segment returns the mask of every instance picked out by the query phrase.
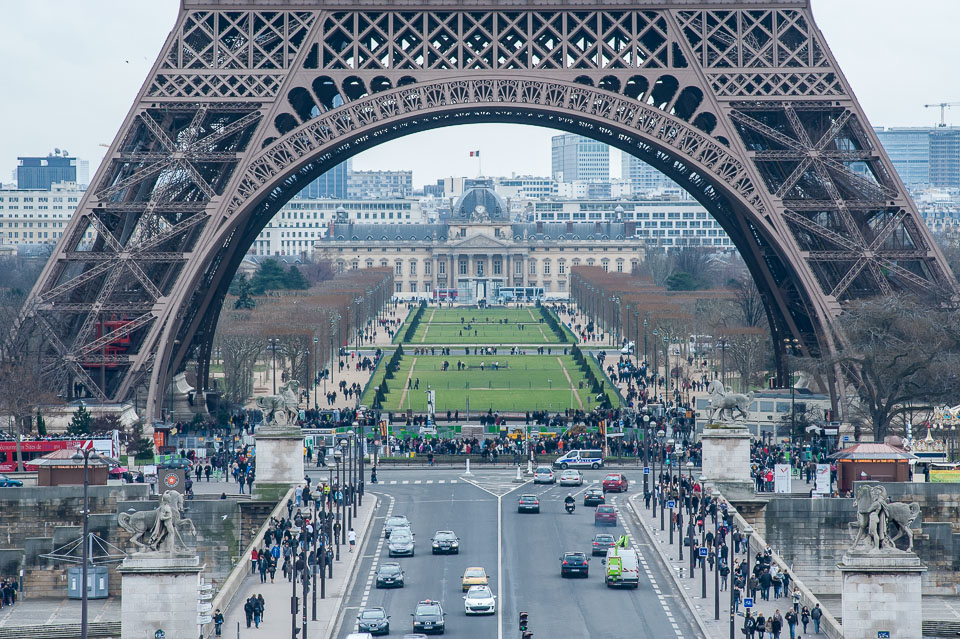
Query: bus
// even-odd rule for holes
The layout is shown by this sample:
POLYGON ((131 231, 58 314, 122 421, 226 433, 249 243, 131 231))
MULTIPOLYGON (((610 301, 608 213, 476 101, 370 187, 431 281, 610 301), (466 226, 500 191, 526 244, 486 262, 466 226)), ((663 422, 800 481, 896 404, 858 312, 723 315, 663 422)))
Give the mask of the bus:
MULTIPOLYGON (((24 440, 20 442, 21 453, 24 464, 24 471, 38 471, 38 466, 34 463, 29 463, 52 452, 65 449, 93 449, 100 455, 115 459, 119 457, 118 442, 111 438, 106 437, 94 439, 61 439, 39 440, 24 440)), ((0 441, 0 472, 13 472, 17 470, 17 442, 13 440, 0 441)))
POLYGON ((544 287, 502 287, 498 289, 497 295, 500 303, 519 302, 532 302, 544 299, 544 287))
POLYGON ((437 288, 432 291, 432 297, 433 301, 456 301, 458 298, 458 289, 454 288, 437 288))

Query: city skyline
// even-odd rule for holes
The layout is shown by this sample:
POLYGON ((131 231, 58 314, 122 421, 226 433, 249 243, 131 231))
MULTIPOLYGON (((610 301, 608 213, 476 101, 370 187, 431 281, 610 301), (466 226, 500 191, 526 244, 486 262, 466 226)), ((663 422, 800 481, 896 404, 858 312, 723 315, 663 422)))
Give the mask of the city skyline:
MULTIPOLYGON (((179 4, 178 0, 136 3, 98 0, 73 5, 39 0, 5 7, 6 19, 0 26, 0 58, 11 61, 31 49, 31 73, 14 74, 13 66, 4 67, 8 98, 0 106, 0 116, 8 125, 0 142, 0 176, 9 176, 19 155, 43 156, 57 147, 71 149, 72 155, 89 161, 93 173, 116 132, 173 25, 179 4), (107 26, 104 19, 109 14, 109 42, 88 37, 107 26), (37 42, 53 43, 37 49, 37 42)), ((942 87, 942 78, 951 77, 951 61, 960 56, 960 43, 951 34, 952 25, 960 21, 960 4, 931 0, 914 3, 911 12, 898 11, 896 1, 849 0, 842 3, 812 0, 814 14, 872 124, 882 126, 930 126, 939 120, 939 109, 925 109, 923 104, 960 99, 960 87, 955 95, 942 87), (875 43, 884 40, 898 43, 898 47, 877 49, 875 43), (891 85, 899 89, 891 99, 891 85)), ((355 157, 356 170, 412 169, 415 188, 448 176, 477 176, 481 164, 468 153, 480 149, 484 175, 551 175, 551 129, 507 124, 473 124, 424 132, 380 145, 355 157), (443 149, 439 152, 421 153, 421 149, 443 149), (517 155, 516 147, 529 150, 517 155)), ((611 153, 610 175, 620 176, 620 153, 611 153)), ((946 123, 960 123, 960 111, 947 111, 946 123)))

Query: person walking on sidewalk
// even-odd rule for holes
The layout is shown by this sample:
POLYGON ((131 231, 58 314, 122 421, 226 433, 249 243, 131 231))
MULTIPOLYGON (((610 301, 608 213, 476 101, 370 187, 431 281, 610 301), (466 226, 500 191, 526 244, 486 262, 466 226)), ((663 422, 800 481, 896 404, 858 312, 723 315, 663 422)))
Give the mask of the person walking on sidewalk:
POLYGON ((745 614, 743 629, 744 634, 746 635, 746 639, 754 639, 754 635, 756 628, 756 620, 752 617, 751 613, 748 609, 745 614))
POLYGON ((219 608, 214 611, 213 620, 215 624, 215 636, 219 637, 222 636, 222 628, 224 621, 224 617, 219 608))
POLYGON ((251 564, 251 574, 256 574, 258 563, 258 550, 254 547, 251 552, 251 558, 250 556, 251 564))
POLYGON ((803 627, 803 632, 807 634, 807 628, 810 618, 810 612, 807 606, 803 606, 801 610, 800 617, 801 622, 803 627))
POLYGON ((351 527, 348 532, 349 552, 353 552, 356 544, 357 538, 356 531, 351 527))
POLYGON ((254 611, 253 598, 251 597, 246 600, 243 608, 245 616, 246 623, 246 627, 250 629, 253 618, 254 611))
POLYGON ((799 610, 801 597, 798 587, 795 586, 793 592, 792 597, 793 607, 793 611, 795 614, 799 614, 799 610))
POLYGON ((810 616, 813 622, 814 626, 814 634, 820 634, 820 624, 823 612, 818 602, 810 613, 810 616))
POLYGON ((796 639, 796 629, 798 618, 797 614, 791 608, 784 617, 788 627, 790 635, 790 639, 796 639))

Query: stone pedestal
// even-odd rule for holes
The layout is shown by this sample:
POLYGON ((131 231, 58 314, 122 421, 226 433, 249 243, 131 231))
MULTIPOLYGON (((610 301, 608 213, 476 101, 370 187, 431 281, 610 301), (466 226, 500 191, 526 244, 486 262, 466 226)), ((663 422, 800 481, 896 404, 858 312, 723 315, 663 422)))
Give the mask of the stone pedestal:
POLYGON ((842 562, 837 566, 842 574, 842 625, 845 639, 875 639, 883 631, 889 632, 888 636, 900 639, 922 639, 921 590, 921 575, 926 569, 915 554, 901 551, 849 552, 844 555, 842 562))
POLYGON ((701 435, 703 473, 707 480, 723 493, 728 500, 749 499, 754 497, 754 484, 750 474, 750 447, 751 437, 747 428, 721 424, 707 424, 701 435))
POLYGON ((197 557, 148 552, 134 554, 126 558, 117 571, 122 575, 121 592, 121 639, 149 639, 154 637, 157 630, 162 630, 167 638, 187 638, 200 636, 197 621, 198 590, 202 568, 197 557))
POLYGON ((303 433, 299 426, 294 425, 285 427, 267 426, 255 433, 256 447, 256 471, 253 496, 257 500, 278 501, 292 485, 303 482, 305 474, 303 459, 303 433))

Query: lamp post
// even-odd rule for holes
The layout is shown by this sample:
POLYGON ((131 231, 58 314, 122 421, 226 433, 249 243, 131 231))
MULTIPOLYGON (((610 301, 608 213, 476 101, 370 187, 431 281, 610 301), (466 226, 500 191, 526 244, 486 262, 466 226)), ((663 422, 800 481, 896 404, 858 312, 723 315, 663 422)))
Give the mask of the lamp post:
POLYGON ((336 486, 336 491, 340 493, 340 498, 337 498, 337 493, 334 494, 336 505, 335 523, 339 525, 340 535, 334 530, 334 539, 336 554, 336 561, 340 561, 340 549, 341 535, 343 531, 342 526, 342 514, 343 490, 341 478, 341 465, 343 454, 342 449, 337 449, 334 453, 337 479, 336 486))
POLYGON ((364 480, 365 444, 363 424, 356 420, 353 425, 357 432, 358 463, 357 470, 357 478, 358 492, 357 497, 359 506, 362 506, 362 499, 364 495, 364 489, 365 485, 364 480))
POLYGON ((660 510, 660 519, 661 531, 665 531, 664 518, 664 504, 665 498, 663 493, 665 489, 664 486, 665 482, 663 481, 664 469, 664 462, 666 461, 666 457, 664 453, 664 441, 665 431, 661 428, 658 432, 658 436, 660 439, 660 453, 658 456, 660 463, 660 471, 658 479, 659 479, 661 487, 660 510))
POLYGON ((643 327, 644 331, 643 333, 644 355, 644 362, 648 362, 647 339, 647 330, 649 323, 646 317, 643 321, 643 327))
MULTIPOLYGON (((352 429, 347 432, 350 439, 351 490, 352 518, 357 518, 358 497, 359 483, 359 443, 355 430, 352 429)), ((353 427, 358 428, 358 422, 354 421, 353 427)))
POLYGON ((719 340, 721 348, 721 382, 724 386, 724 390, 726 389, 725 382, 725 350, 728 344, 728 340, 725 336, 719 340))
POLYGON ((273 394, 276 395, 276 352, 277 346, 280 340, 277 338, 268 338, 268 342, 272 353, 272 382, 273 394))
POLYGON ((794 353, 799 349, 799 340, 796 338, 784 338, 786 356, 785 361, 788 367, 788 380, 790 385, 791 395, 791 421, 790 440, 792 443, 796 431, 795 408, 795 386, 793 382, 793 372, 789 356, 794 353))
POLYGON ((89 478, 88 473, 90 461, 99 461, 99 456, 93 448, 84 449, 78 448, 76 453, 72 454, 72 460, 76 462, 83 461, 83 509, 82 532, 83 538, 82 543, 81 590, 81 639, 87 639, 88 635, 88 565, 90 560, 89 551, 89 524, 88 520, 89 514, 88 496, 89 478))
MULTIPOLYGON (((733 522, 737 513, 736 509, 731 503, 728 507, 728 512, 730 523, 729 529, 730 541, 728 548, 728 554, 730 557, 729 566, 730 570, 729 575, 728 586, 730 594, 730 599, 729 616, 730 620, 729 627, 729 639, 736 639, 735 626, 734 586, 733 561, 734 556, 733 549, 733 522)), ((719 613, 719 595, 717 595, 717 600, 716 607, 718 617, 719 613)))
POLYGON ((659 329, 655 328, 651 332, 655 339, 652 340, 653 348, 652 368, 653 372, 652 377, 654 388, 654 400, 656 400, 656 394, 658 370, 657 345, 657 338, 659 335, 659 329))
POLYGON ((347 500, 351 498, 352 486, 352 448, 351 444, 352 436, 352 429, 348 433, 351 439, 342 439, 340 443, 345 452, 345 458, 343 462, 344 478, 343 500, 346 518, 346 526, 341 526, 341 539, 345 540, 346 533, 352 525, 352 510, 347 500))
MULTIPOLYGON (((649 448, 649 439, 650 435, 649 428, 650 417, 648 413, 648 409, 644 407, 643 423, 644 433, 644 466, 647 471, 650 471, 649 448)), ((648 480, 649 476, 648 472, 644 472, 644 494, 646 495, 648 491, 648 480)))
POLYGON ((318 364, 318 349, 319 337, 315 336, 313 339, 314 349, 314 368, 312 381, 314 401, 314 410, 318 409, 317 395, 318 389, 317 376, 319 375, 318 364))
POLYGON ((754 530, 749 524, 744 528, 743 534, 746 546, 746 555, 745 588, 745 595, 749 591, 750 567, 750 538, 754 530))

